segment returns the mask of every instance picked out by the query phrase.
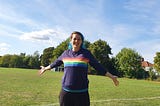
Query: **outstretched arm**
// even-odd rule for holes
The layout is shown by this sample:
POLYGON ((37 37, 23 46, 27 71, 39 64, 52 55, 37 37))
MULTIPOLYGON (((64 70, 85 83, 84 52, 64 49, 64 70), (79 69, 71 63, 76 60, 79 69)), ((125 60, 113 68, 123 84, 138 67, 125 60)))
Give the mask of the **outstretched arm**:
POLYGON ((47 67, 41 66, 40 65, 41 69, 39 71, 39 75, 42 75, 46 70, 50 70, 51 68, 49 64, 47 67))
POLYGON ((112 75, 111 73, 107 72, 105 75, 110 78, 111 78, 114 83, 115 86, 118 86, 119 85, 119 81, 117 80, 117 76, 112 75))

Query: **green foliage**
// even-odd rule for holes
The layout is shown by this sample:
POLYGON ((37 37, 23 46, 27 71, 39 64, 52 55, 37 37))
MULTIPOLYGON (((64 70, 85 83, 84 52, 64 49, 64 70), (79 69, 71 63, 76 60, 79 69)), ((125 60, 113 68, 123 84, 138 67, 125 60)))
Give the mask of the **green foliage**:
POLYGON ((111 52, 111 48, 110 47, 107 43, 107 42, 100 39, 94 42, 95 43, 90 44, 89 48, 88 48, 94 56, 105 68, 109 69, 110 72, 113 67, 113 65, 111 59, 109 57, 110 54, 113 54, 111 52))
POLYGON ((149 68, 149 74, 148 72, 149 76, 149 80, 151 80, 152 81, 157 79, 157 77, 155 73, 156 72, 151 71, 153 70, 153 68, 149 68))
POLYGON ((68 49, 69 39, 68 37, 68 39, 59 44, 54 50, 53 52, 53 56, 51 60, 54 61, 66 50, 68 49))
POLYGON ((22 57, 18 55, 12 55, 10 61, 9 67, 21 67, 21 66, 23 62, 23 57, 22 57))
POLYGON ((11 59, 11 55, 7 54, 1 57, 1 65, 0 66, 5 67, 9 67, 9 63, 11 59))
POLYGON ((158 71, 160 72, 160 52, 157 52, 155 57, 154 58, 154 68, 158 71))
POLYGON ((105 63, 109 58, 109 54, 113 54, 111 52, 111 48, 110 47, 107 43, 106 41, 101 40, 97 40, 97 41, 90 45, 89 48, 89 49, 91 52, 95 57, 96 58, 102 63, 105 63))
POLYGON ((147 79, 149 77, 149 73, 142 68, 140 68, 137 72, 136 70, 135 77, 135 78, 140 79, 147 79))
POLYGON ((24 57, 23 60, 23 66, 21 67, 26 68, 31 68, 29 66, 29 62, 32 57, 33 56, 28 55, 24 57))
POLYGON ((87 49, 88 49, 91 43, 89 41, 85 40, 84 43, 84 44, 86 48, 87 49))
POLYGON ((121 76, 123 76, 131 78, 136 78, 140 76, 136 76, 138 75, 136 74, 140 72, 137 72, 142 70, 141 64, 141 61, 142 57, 135 51, 133 49, 127 48, 123 48, 116 56, 117 68, 121 74, 121 76))
POLYGON ((46 66, 48 66, 51 62, 51 58, 53 57, 53 53, 54 47, 50 47, 48 48, 47 48, 43 50, 43 54, 41 56, 41 65, 46 66))
POLYGON ((40 66, 40 59, 39 61, 40 56, 37 50, 35 53, 34 51, 34 53, 31 57, 28 64, 30 68, 39 68, 40 66))
POLYGON ((8 54, 1 57, 0 62, 1 60, 0 65, 2 67, 7 67, 22 68, 39 68, 40 64, 40 56, 37 50, 33 55, 31 55, 25 56, 25 53, 21 53, 20 55, 12 55, 8 54))

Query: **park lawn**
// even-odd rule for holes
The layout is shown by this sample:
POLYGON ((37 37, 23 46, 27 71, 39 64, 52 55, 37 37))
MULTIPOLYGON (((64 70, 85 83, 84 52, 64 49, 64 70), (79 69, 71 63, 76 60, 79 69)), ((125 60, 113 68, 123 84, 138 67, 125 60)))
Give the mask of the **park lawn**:
MULTIPOLYGON (((43 106, 47 105, 52 106, 58 106, 58 98, 61 87, 61 79, 64 73, 60 72, 54 72, 50 71, 45 73, 41 76, 38 75, 38 71, 36 70, 30 69, 8 68, 0 68, 0 106, 43 106)), ((89 90, 91 102, 91 106, 145 106, 143 105, 155 106, 160 105, 159 98, 160 100, 160 83, 151 81, 141 80, 129 79, 123 78, 119 78, 120 84, 118 87, 115 87, 110 79, 103 76, 97 76, 89 75, 90 84, 89 90)))

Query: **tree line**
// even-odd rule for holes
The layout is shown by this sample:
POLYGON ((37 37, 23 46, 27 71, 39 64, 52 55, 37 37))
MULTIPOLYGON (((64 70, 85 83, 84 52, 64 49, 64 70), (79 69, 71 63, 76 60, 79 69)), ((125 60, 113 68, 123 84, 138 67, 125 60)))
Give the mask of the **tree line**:
MULTIPOLYGON (((143 57, 137 52, 133 49, 129 48, 124 48, 114 57, 113 58, 111 49, 112 50, 108 43, 105 41, 100 39, 96 41, 92 43, 91 44, 88 40, 84 41, 86 48, 87 49, 91 51, 91 52, 98 61, 111 73, 120 77, 126 77, 131 78, 144 79, 150 77, 154 75, 153 72, 151 75, 149 72, 145 71, 141 65, 142 59, 143 57)), ((7 67, 22 68, 26 68, 39 69, 40 65, 48 66, 50 63, 54 61, 62 54, 64 50, 68 49, 69 38, 59 44, 56 48, 52 47, 49 47, 44 49, 42 54, 40 55, 38 51, 35 51, 33 55, 27 55, 24 53, 20 53, 19 55, 15 55, 7 54, 3 56, 0 56, 0 67, 7 67)), ((157 52, 154 58, 154 67, 156 70, 160 72, 160 52, 157 52)), ((93 69, 93 68, 89 66, 89 74, 97 74, 97 71, 93 69)))
POLYGON ((15 55, 9 54, 7 54, 3 56, 0 56, 0 67, 4 67, 15 68, 27 68, 34 69, 39 68, 40 64, 40 56, 38 52, 39 51, 35 51, 33 55, 27 55, 24 53, 20 53, 20 55, 14 54, 15 55))

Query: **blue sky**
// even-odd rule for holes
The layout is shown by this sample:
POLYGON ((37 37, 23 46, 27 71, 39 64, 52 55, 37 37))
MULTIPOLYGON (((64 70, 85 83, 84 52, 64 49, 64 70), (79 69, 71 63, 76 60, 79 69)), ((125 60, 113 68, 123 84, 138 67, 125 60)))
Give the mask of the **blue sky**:
POLYGON ((9 54, 21 54, 19 53, 33 54, 37 50, 40 54, 45 48, 53 46, 56 47, 60 43, 68 38, 71 32, 75 31, 79 31, 83 33, 87 41, 93 42, 99 39, 105 40, 109 44, 112 49, 113 57, 124 47, 131 48, 138 52, 146 60, 152 62, 156 52, 160 52, 160 5, 160 0, 0 0, 0 55, 9 54))

